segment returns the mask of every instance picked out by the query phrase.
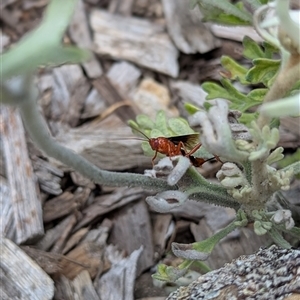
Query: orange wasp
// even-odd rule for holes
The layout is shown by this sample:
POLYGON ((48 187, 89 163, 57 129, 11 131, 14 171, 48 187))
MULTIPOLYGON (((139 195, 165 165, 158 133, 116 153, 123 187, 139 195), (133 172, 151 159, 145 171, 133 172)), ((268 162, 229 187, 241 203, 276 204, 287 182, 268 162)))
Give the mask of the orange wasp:
POLYGON ((136 128, 132 128, 142 134, 148 141, 150 146, 155 153, 152 159, 152 163, 154 166, 154 161, 158 153, 160 153, 170 157, 175 156, 182 155, 188 157, 190 161, 195 167, 199 167, 208 160, 206 160, 192 156, 201 146, 201 143, 199 143, 199 134, 190 134, 178 136, 168 137, 163 137, 149 138, 141 131, 136 128), (188 151, 187 148, 192 149, 188 151))

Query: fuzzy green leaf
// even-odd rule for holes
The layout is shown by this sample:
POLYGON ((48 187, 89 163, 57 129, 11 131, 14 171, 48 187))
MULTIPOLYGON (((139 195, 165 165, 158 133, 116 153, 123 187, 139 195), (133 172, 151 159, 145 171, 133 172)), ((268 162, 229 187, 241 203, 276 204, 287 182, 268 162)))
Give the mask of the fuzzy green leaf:
POLYGON ((0 57, 2 64, 1 72, 2 80, 4 80, 16 75, 20 75, 33 72, 40 66, 51 65, 59 65, 65 63, 77 63, 87 59, 90 57, 90 52, 71 46, 63 47, 61 41, 63 34, 69 23, 77 1, 73 0, 66 1, 52 0, 47 7, 43 20, 39 27, 27 35, 16 45, 10 49, 0 57))
POLYGON ((254 40, 247 36, 245 36, 243 40, 243 48, 244 46, 243 54, 246 58, 251 59, 262 58, 266 58, 266 56, 264 52, 260 46, 254 40))
POLYGON ((167 124, 167 121, 166 116, 164 111, 160 110, 156 115, 155 124, 154 128, 157 129, 162 132, 164 136, 169 136, 170 134, 167 124))
POLYGON ((260 83, 262 82, 265 86, 270 87, 275 78, 277 73, 280 66, 280 61, 278 60, 266 59, 263 58, 253 59, 253 65, 254 65, 248 72, 245 79, 254 84, 260 83))
POLYGON ((195 131, 191 129, 188 123, 185 119, 181 118, 170 118, 168 122, 169 128, 177 135, 182 135, 191 134, 195 133, 195 131))
MULTIPOLYGON (((214 21, 212 22, 228 25, 250 25, 252 22, 252 17, 244 8, 242 2, 238 2, 235 6, 230 1, 226 0, 221 1, 217 0, 198 0, 198 5, 204 17, 203 21, 214 21)), ((195 4, 195 2, 192 3, 195 4)))
POLYGON ((185 103, 184 106, 185 110, 191 115, 192 115, 197 112, 200 111, 200 110, 201 109, 196 106, 190 103, 185 103))
POLYGON ((144 129, 142 130, 150 129, 150 130, 154 128, 155 125, 153 121, 146 115, 141 114, 136 117, 137 125, 138 123, 139 128, 144 129))
POLYGON ((268 89, 262 88, 258 88, 253 90, 247 94, 247 97, 251 98, 254 102, 257 102, 253 105, 261 104, 261 103, 263 100, 265 96, 268 91, 268 89))
POLYGON ((230 79, 233 80, 239 79, 242 84, 247 84, 249 83, 245 80, 245 76, 248 70, 244 67, 235 61, 235 60, 228 56, 222 56, 221 61, 222 66, 227 70, 230 72, 230 79))

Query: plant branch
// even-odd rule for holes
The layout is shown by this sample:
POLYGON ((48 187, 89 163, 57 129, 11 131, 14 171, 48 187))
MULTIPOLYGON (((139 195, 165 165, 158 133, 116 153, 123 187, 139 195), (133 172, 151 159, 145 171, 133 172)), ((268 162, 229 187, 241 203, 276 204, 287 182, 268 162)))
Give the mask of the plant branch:
MULTIPOLYGON (((299 62, 298 63, 292 66, 292 68, 290 64, 286 65, 284 69, 281 69, 272 86, 268 93, 266 95, 264 100, 264 104, 285 97, 287 93, 296 83, 300 79, 299 62)), ((260 114, 258 119, 257 122, 259 127, 262 128, 270 123, 271 118, 265 115, 261 114, 260 114)))
POLYGON ((38 110, 34 95, 31 95, 26 97, 21 104, 18 105, 23 119, 24 124, 34 143, 46 154, 64 163, 96 183, 111 186, 119 186, 140 187, 144 189, 159 191, 167 190, 176 190, 178 186, 170 186, 164 181, 160 179, 152 178, 139 174, 110 172, 102 170, 95 166, 79 155, 56 142, 50 134, 45 121, 38 110))

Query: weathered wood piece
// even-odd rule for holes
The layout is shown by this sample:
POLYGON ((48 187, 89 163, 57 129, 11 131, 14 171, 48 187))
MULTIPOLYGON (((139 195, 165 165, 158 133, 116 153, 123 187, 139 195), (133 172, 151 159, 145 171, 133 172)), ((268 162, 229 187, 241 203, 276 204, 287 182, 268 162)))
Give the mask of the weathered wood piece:
POLYGON ((188 115, 185 109, 184 108, 184 104, 186 103, 190 103, 195 105, 199 107, 203 107, 204 102, 206 101, 205 98, 207 94, 200 86, 192 83, 188 81, 170 81, 170 87, 173 93, 178 101, 178 105, 182 114, 188 117, 188 115))
POLYGON ((104 99, 103 98, 98 92, 95 88, 92 88, 85 100, 83 111, 81 115, 81 119, 89 118, 101 115, 105 110, 107 106, 104 99))
MULTIPOLYGON (((56 135, 56 139, 65 146, 71 149, 85 158, 95 165, 103 169, 110 170, 126 170, 136 167, 151 167, 151 158, 144 156, 141 146, 141 141, 134 139, 130 139, 131 137, 136 138, 132 133, 130 128, 124 125, 119 118, 114 115, 111 115, 101 122, 92 122, 79 127, 66 130, 60 127, 61 131, 56 135)), ((55 165, 66 170, 70 170, 65 166, 63 166, 61 162, 50 159, 55 165)))
POLYGON ((44 217, 44 222, 46 223, 59 218, 67 215, 76 209, 77 205, 77 204, 74 200, 74 195, 67 191, 62 194, 46 202, 43 208, 44 214, 43 219, 44 217))
POLYGON ((115 14, 119 14, 125 16, 130 16, 131 14, 132 7, 134 3, 134 0, 111 0, 109 3, 108 11, 111 13, 115 14))
POLYGON ((228 39, 241 42, 245 38, 243 37, 248 36, 257 42, 262 42, 263 40, 257 33, 254 29, 253 27, 241 26, 229 27, 216 24, 212 24, 211 26, 211 30, 215 36, 219 37, 220 38, 228 39))
POLYGON ((6 165, 6 170, 9 186, 10 197, 14 218, 14 223, 16 227, 16 236, 14 241, 18 244, 34 240, 43 235, 44 231, 41 204, 39 198, 39 192, 36 180, 28 154, 24 130, 21 118, 18 111, 1 105, 0 110, 0 128, 1 138, 6 165))
POLYGON ((78 223, 74 230, 76 230, 92 222, 94 219, 99 218, 105 214, 123 206, 131 202, 135 201, 139 199, 144 195, 143 190, 136 188, 117 188, 112 194, 96 197, 94 202, 89 206, 85 208, 82 212, 83 216, 82 220, 78 223))
MULTIPOLYGON (((82 0, 79 0, 73 16, 71 23, 69 27, 69 31, 71 38, 76 44, 79 47, 92 50, 93 45, 91 36, 90 31, 88 27, 88 22, 86 14, 85 7, 82 0)), ((89 54, 91 55, 90 59, 86 62, 82 63, 83 66, 89 78, 96 78, 102 75, 103 72, 100 63, 92 52, 89 54)))
POLYGON ((89 273, 85 270, 84 270, 75 277, 73 281, 74 288, 75 292, 78 297, 78 298, 75 299, 82 300, 100 300, 99 296, 97 294, 90 277, 89 273))
POLYGON ((171 106, 171 102, 169 90, 163 85, 159 83, 151 78, 144 78, 134 93, 132 100, 142 113, 148 116, 153 119, 155 119, 157 111, 162 110, 166 112, 167 116, 171 117, 178 116, 178 110, 173 106, 171 106))
POLYGON ((172 216, 171 214, 154 214, 151 216, 153 227, 152 231, 153 233, 153 245, 155 254, 160 257, 164 252, 166 248, 166 243, 168 238, 169 238, 171 233, 169 229, 173 227, 174 223, 172 227, 172 216))
POLYGON ((46 115, 50 120, 67 124, 73 127, 77 125, 84 105, 84 102, 87 96, 90 86, 80 66, 76 65, 65 65, 53 69, 52 76, 45 74, 39 78, 38 86, 43 98, 43 96, 49 94, 49 89, 51 93, 47 102, 48 105, 46 115))
POLYGON ((113 84, 118 89, 121 94, 127 96, 125 95, 130 96, 135 88, 136 88, 138 81, 142 74, 141 70, 134 65, 130 63, 125 61, 120 61, 122 62, 117 62, 113 64, 106 74, 109 79, 113 84))
POLYGON ((10 189, 7 180, 1 176, 0 179, 0 235, 8 238, 12 240, 16 240, 16 231, 14 215, 12 207, 10 192, 10 189))
POLYGON ((176 78, 178 74, 178 65, 177 60, 178 52, 165 32, 163 26, 152 22, 134 17, 125 17, 111 14, 102 10, 92 10, 90 20, 91 26, 94 32, 94 37, 95 51, 99 54, 104 55, 108 55, 113 58, 128 60, 142 66, 176 78))
POLYGON ((164 12, 166 18, 168 31, 172 39, 176 45, 178 49, 187 54, 195 53, 199 52, 201 53, 205 53, 214 49, 219 46, 220 46, 220 42, 201 21, 201 13, 198 8, 193 10, 189 8, 189 0, 171 0, 173 1, 166 0, 162 0, 164 12))
POLYGON ((119 299, 134 300, 134 284, 136 276, 136 269, 139 258, 143 251, 143 247, 141 247, 137 250, 133 251, 129 257, 125 258, 118 262, 114 263, 110 270, 103 275, 98 282, 98 286, 97 291, 100 296, 101 294, 101 299, 112 300, 121 300, 119 299))
POLYGON ((41 190, 49 194, 54 195, 58 195, 62 193, 61 183, 61 179, 64 175, 64 172, 45 160, 40 158, 36 156, 31 156, 31 159, 33 164, 33 168, 36 176, 37 176, 41 190))
POLYGON ((119 246, 120 249, 124 249, 127 253, 131 253, 142 245, 144 249, 140 257, 139 261, 137 265, 137 275, 142 274, 140 273, 153 265, 154 261, 154 254, 152 238, 152 231, 148 209, 143 198, 140 202, 134 203, 128 205, 114 214, 113 218, 113 226, 108 242, 119 246))
POLYGON ((201 276, 197 280, 185 287, 181 287, 170 295, 166 300, 174 300, 183 299, 187 300, 198 299, 204 299, 208 295, 216 295, 212 298, 217 300, 230 299, 245 299, 249 298, 256 299, 286 299, 295 300, 299 299, 300 283, 299 277, 300 263, 300 250, 294 249, 280 249, 274 245, 267 249, 261 248, 257 253, 246 256, 244 255, 225 265, 224 267, 201 276))
POLYGON ((61 234, 61 233, 64 229, 66 227, 71 223, 73 223, 74 215, 71 215, 65 218, 54 227, 50 229, 47 230, 46 233, 43 238, 36 243, 35 246, 38 249, 46 251, 50 249, 53 245, 59 238, 61 234))
POLYGON ((112 106, 116 104, 120 104, 121 106, 115 110, 115 112, 120 118, 122 120, 126 123, 127 121, 131 119, 135 119, 136 114, 137 112, 134 106, 126 98, 126 96, 121 95, 119 91, 117 89, 110 81, 105 75, 104 75, 92 82, 94 86, 98 92, 103 98, 108 106, 112 106))
POLYGON ((29 300, 49 300, 53 298, 54 292, 54 284, 50 277, 27 255, 11 241, 0 236, 0 268, 1 278, 0 291, 1 299, 6 300, 16 299, 29 300))

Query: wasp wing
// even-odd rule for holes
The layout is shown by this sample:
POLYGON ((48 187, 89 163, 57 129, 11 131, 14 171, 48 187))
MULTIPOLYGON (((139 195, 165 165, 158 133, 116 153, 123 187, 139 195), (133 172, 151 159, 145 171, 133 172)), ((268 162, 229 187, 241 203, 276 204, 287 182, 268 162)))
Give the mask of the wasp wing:
POLYGON ((168 139, 176 145, 180 144, 178 143, 181 142, 182 142, 187 149, 189 150, 193 149, 196 145, 200 143, 199 136, 199 134, 197 133, 193 134, 191 134, 185 135, 168 137, 168 139))

